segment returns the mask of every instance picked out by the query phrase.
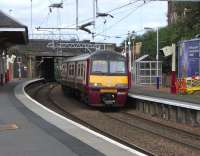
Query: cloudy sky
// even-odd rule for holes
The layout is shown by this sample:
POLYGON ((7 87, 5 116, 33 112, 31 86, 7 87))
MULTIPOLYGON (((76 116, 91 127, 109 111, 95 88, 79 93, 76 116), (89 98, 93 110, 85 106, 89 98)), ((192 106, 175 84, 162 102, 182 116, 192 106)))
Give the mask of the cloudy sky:
MULTIPOLYGON (((139 0, 98 0, 98 12, 107 12, 116 8, 130 3, 131 4, 116 10, 109 13, 115 17, 113 18, 109 17, 105 18, 98 18, 96 22, 96 34, 95 41, 108 42, 121 43, 126 36, 127 32, 133 30, 139 34, 144 33, 143 28, 146 27, 153 27, 151 28, 161 27, 167 25, 167 2, 162 2, 158 1, 150 2, 146 0, 146 2, 139 0)), ((63 9, 52 9, 51 13, 48 6, 54 3, 58 3, 62 0, 32 0, 33 16, 33 33, 41 34, 52 33, 56 34, 58 31, 51 31, 47 32, 37 31, 34 27, 75 27, 76 12, 75 9, 76 4, 76 0, 63 0, 63 9)), ((22 23, 28 26, 31 34, 30 28, 31 22, 31 0, 0 0, 0 9, 6 13, 10 15, 22 23)), ((79 19, 80 25, 92 20, 93 10, 93 0, 79 0, 79 19)), ((81 31, 67 30, 62 30, 63 38, 76 37, 77 35, 81 39, 92 39, 88 33, 81 31)), ((89 29, 93 30, 93 27, 89 27, 89 29)), ((43 35, 36 35, 41 37, 43 35)))

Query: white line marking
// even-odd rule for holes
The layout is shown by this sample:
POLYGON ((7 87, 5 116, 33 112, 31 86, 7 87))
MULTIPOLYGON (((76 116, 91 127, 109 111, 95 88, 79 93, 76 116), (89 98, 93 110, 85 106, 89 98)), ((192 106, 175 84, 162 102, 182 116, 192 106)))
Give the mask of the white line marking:
POLYGON ((25 32, 25 28, 0 28, 0 31, 15 32, 25 32))
POLYGON ((200 104, 196 104, 187 102, 180 101, 167 99, 165 98, 153 97, 141 95, 129 93, 128 96, 132 97, 133 98, 144 100, 154 102, 165 104, 175 106, 186 108, 197 110, 200 110, 200 104))
POLYGON ((111 143, 123 149, 139 156, 146 156, 146 155, 129 147, 122 144, 105 136, 90 129, 84 126, 69 119, 49 109, 38 102, 30 97, 25 91, 24 88, 28 85, 36 81, 37 81, 41 80, 39 79, 35 80, 32 80, 24 83, 22 87, 24 95, 30 100, 42 108, 56 116, 70 123, 75 126, 79 127, 81 129, 94 135, 111 143))

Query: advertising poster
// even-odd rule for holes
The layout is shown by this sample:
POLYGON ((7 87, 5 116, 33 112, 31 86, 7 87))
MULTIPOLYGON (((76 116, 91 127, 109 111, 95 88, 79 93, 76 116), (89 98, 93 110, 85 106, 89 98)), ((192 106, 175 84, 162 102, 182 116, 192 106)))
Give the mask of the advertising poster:
POLYGON ((178 59, 178 77, 181 78, 196 76, 199 76, 200 74, 200 39, 192 39, 194 40, 189 40, 181 42, 180 42, 179 46, 178 59))

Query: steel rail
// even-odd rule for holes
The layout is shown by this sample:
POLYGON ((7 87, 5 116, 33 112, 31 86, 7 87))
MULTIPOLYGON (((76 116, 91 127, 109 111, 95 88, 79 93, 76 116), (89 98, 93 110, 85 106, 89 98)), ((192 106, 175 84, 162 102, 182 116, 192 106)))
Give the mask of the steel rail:
MULTIPOLYGON (((149 129, 133 124, 130 123, 126 120, 115 117, 111 114, 105 114, 108 118, 118 121, 127 125, 131 127, 134 127, 142 130, 149 133, 153 134, 162 138, 164 138, 173 142, 186 146, 190 148, 197 149, 195 150, 200 150, 200 147, 197 145, 193 145, 189 143, 184 142, 179 140, 175 140, 174 138, 168 137, 170 136, 160 134, 149 129)), ((193 134, 194 138, 195 136, 199 137, 198 135, 193 134)), ((178 129, 173 129, 176 130, 178 129)), ((182 132, 185 133, 187 132, 182 132)), ((148 119, 147 121, 149 121, 148 119)), ((191 135, 190 133, 189 135, 191 135)))
MULTIPOLYGON (((75 116, 69 112, 68 112, 54 100, 52 99, 51 92, 54 88, 55 87, 57 86, 55 85, 52 87, 48 88, 47 95, 46 99, 47 97, 47 99, 54 107, 58 109, 59 114, 65 115, 64 116, 69 118, 74 121, 79 123, 93 130, 110 138, 118 142, 136 150, 149 156, 153 156, 156 154, 150 153, 152 152, 146 150, 142 148, 137 146, 138 145, 131 144, 126 141, 123 140, 118 137, 112 135, 104 131, 97 128, 75 116)), ((43 87, 47 86, 43 84, 43 87)), ((42 88, 41 86, 41 88, 39 87, 41 90, 42 88)), ((35 94, 37 97, 37 93, 35 94)), ((34 83, 36 83, 35 81, 34 83)), ((30 83, 29 85, 31 85, 30 83)), ((36 91, 37 92, 37 88, 36 91)))

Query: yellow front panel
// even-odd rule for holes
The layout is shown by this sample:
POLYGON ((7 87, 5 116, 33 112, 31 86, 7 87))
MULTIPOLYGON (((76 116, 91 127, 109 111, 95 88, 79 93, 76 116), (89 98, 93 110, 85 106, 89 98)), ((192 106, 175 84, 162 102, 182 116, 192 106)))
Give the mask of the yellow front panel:
POLYGON ((116 84, 128 84, 128 76, 105 76, 97 75, 99 76, 95 75, 90 75, 90 83, 94 84, 95 83, 99 83, 103 86, 101 87, 115 87, 116 84))

